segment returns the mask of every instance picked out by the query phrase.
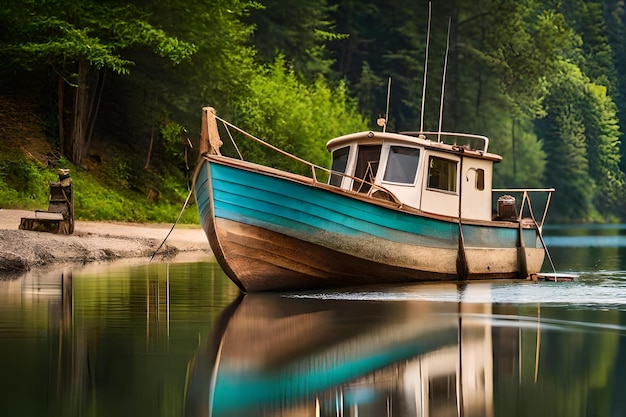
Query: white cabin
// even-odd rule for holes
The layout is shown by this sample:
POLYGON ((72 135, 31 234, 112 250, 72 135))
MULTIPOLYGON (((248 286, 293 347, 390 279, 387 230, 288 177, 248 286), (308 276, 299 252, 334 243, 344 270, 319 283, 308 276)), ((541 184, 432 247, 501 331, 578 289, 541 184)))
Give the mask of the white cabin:
POLYGON ((369 193, 371 186, 367 183, 372 183, 392 193, 402 204, 433 214, 475 220, 492 220, 492 190, 493 164, 502 160, 501 156, 487 152, 489 139, 483 136, 466 134, 422 132, 394 133, 369 131, 351 134, 332 139, 327 144, 327 148, 332 154, 332 174, 328 183, 352 192, 369 193))

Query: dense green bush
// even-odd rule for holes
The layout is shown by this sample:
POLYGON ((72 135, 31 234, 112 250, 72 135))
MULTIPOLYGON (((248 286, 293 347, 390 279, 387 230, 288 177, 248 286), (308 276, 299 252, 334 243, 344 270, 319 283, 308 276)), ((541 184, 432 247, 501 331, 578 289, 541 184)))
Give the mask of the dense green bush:
MULTIPOLYGON (((343 83, 333 86, 321 78, 307 86, 280 56, 273 64, 262 69, 250 79, 248 93, 238 101, 238 113, 236 122, 245 130, 279 148, 320 166, 330 167, 330 156, 325 147, 327 141, 337 136, 357 131, 366 130, 368 126, 364 118, 358 111, 355 101, 350 98, 346 87, 343 83)), ((277 153, 257 146, 251 146, 249 142, 237 143, 245 159, 304 174, 309 174, 311 169, 292 160, 279 157, 277 153)))
POLYGON ((18 208, 41 209, 47 208, 49 193, 49 182, 57 179, 57 176, 38 161, 26 158, 21 152, 15 151, 11 151, 0 157, 0 206, 7 208, 18 208))

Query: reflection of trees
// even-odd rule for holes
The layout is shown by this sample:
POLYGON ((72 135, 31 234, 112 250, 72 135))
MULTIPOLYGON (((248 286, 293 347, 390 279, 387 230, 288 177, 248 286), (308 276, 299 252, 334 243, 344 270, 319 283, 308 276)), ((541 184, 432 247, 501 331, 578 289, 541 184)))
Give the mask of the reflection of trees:
MULTIPOLYGON (((569 416, 623 414, 625 399, 620 391, 626 364, 623 332, 624 312, 591 310, 582 307, 504 306, 478 303, 405 301, 348 303, 320 300, 308 316, 299 311, 307 300, 295 299, 282 304, 282 321, 267 314, 277 307, 271 303, 246 310, 238 333, 231 329, 229 341, 246 340, 231 350, 222 345, 223 359, 231 355, 237 365, 251 365, 263 355, 267 369, 278 369, 286 357, 292 361, 290 372, 305 372, 312 363, 323 366, 360 357, 375 358, 387 361, 318 394, 320 415, 336 416, 337 402, 344 407, 344 415, 409 417, 453 415, 474 416, 569 416), (426 341, 441 342, 437 335, 442 330, 445 342, 427 346, 418 344, 426 341), (262 345, 263 327, 272 337, 262 345), (253 347, 256 356, 246 356, 246 346, 253 347), (273 348, 271 340, 282 341, 282 345, 273 348), (374 394, 369 403, 365 394, 374 394)), ((198 352, 197 360, 191 364, 210 371, 210 364, 199 359, 209 332, 218 326, 217 315, 239 292, 217 267, 152 265, 102 273, 62 271, 53 280, 42 279, 0 283, 0 348, 2 415, 144 415, 181 415, 188 362, 198 352)), ((315 410, 314 396, 302 409, 295 403, 279 402, 275 415, 315 410)), ((205 408, 208 390, 195 391, 205 408)), ((465 285, 463 293, 489 286, 465 285)), ((416 286, 420 294, 433 287, 416 286)), ((458 292, 457 285, 442 286, 458 292)), ((558 292, 563 283, 552 286, 558 292)))
POLYGON ((561 247, 549 248, 551 256, 555 261, 555 268, 559 271, 593 271, 604 270, 617 271, 626 269, 626 247, 601 246, 599 247, 561 247))
MULTIPOLYGON (((46 348, 48 364, 32 370, 31 378, 47 388, 35 391, 48 392, 48 401, 39 398, 36 406, 41 409, 40 415, 78 416, 101 413, 115 415, 179 415, 182 410, 186 365, 202 334, 208 331, 212 318, 217 314, 212 307, 236 296, 238 291, 227 279, 215 264, 172 265, 156 264, 103 272, 73 274, 68 269, 58 281, 58 296, 48 303, 47 339, 46 348)), ((23 390, 25 396, 32 397, 32 386, 23 390)))
POLYGON ((557 270, 592 271, 604 270, 613 271, 621 271, 626 269, 626 250, 624 233, 625 229, 617 225, 586 225, 582 226, 568 225, 549 228, 545 232, 545 236, 548 240, 552 237, 556 238, 557 246, 548 245, 557 270))
MULTIPOLYGON (((51 358, 57 376, 52 382, 56 401, 63 404, 64 411, 72 415, 83 415, 95 406, 97 391, 96 382, 109 377, 112 364, 117 359, 110 353, 116 349, 107 338, 101 340, 101 333, 108 334, 106 320, 122 320, 130 327, 139 327, 139 320, 132 319, 143 317, 145 321, 145 331, 133 336, 135 343, 140 335, 145 335, 145 351, 157 353, 167 351, 169 339, 170 290, 169 271, 163 276, 145 268, 145 281, 133 279, 123 283, 123 295, 117 292, 111 282, 94 282, 96 292, 82 286, 79 290, 77 310, 74 312, 74 289, 72 273, 70 269, 61 276, 61 301, 53 308, 59 312, 51 315, 50 329, 58 329, 58 335, 52 336, 51 355, 56 353, 57 358, 51 358), (131 317, 126 316, 127 312, 131 312, 131 317)), ((127 371, 132 374, 134 363, 127 371)))
POLYGON ((181 265, 141 265, 112 275, 84 277, 74 287, 74 301, 71 327, 59 329, 59 351, 50 350, 59 357, 60 383, 53 388, 60 392, 58 400, 62 408, 76 415, 82 415, 84 411, 103 407, 116 415, 127 414, 133 409, 143 415, 179 415, 182 411, 186 365, 192 351, 196 348, 201 332, 207 332, 207 323, 213 315, 210 306, 219 304, 214 298, 237 294, 237 290, 225 279, 216 265, 197 264, 181 265), (203 324, 199 327, 187 325, 198 321, 203 324))
POLYGON ((522 309, 525 317, 540 312, 538 327, 494 328, 494 337, 509 341, 494 346, 494 357, 505 358, 504 351, 517 351, 517 362, 499 362, 495 374, 496 414, 511 416, 586 416, 593 409, 593 415, 610 415, 610 395, 618 391, 611 389, 613 372, 619 349, 619 334, 594 323, 619 322, 619 313, 613 312, 543 307, 538 310, 522 309), (512 339, 513 328, 518 333, 517 338, 512 339), (512 344, 513 339, 517 342, 517 348, 512 344))
POLYGON ((58 334, 52 333, 50 339, 57 342, 57 349, 51 349, 51 367, 54 371, 54 379, 50 379, 53 403, 67 399, 63 411, 71 415, 84 415, 93 396, 95 385, 95 366, 97 342, 95 335, 82 327, 73 325, 74 289, 74 281, 71 269, 66 269, 61 276, 61 298, 59 303, 50 304, 49 330, 58 334), (52 355, 56 352, 56 358, 52 355))

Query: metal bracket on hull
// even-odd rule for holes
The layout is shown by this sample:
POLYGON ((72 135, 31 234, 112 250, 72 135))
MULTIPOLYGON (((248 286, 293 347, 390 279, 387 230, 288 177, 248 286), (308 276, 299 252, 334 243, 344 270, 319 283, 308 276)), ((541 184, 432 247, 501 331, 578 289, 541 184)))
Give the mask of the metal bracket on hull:
POLYGON ((526 246, 524 241, 523 232, 522 222, 519 223, 519 235, 518 258, 518 279, 525 279, 529 278, 528 268, 527 265, 527 261, 526 246))

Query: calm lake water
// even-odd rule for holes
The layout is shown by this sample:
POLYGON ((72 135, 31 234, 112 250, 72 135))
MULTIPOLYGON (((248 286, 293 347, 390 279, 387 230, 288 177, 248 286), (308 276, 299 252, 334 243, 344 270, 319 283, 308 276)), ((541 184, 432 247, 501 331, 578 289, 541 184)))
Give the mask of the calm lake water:
POLYGON ((546 228, 546 240, 556 270, 580 275, 577 282, 485 282, 466 284, 424 284, 305 293, 240 295, 215 262, 90 265, 80 268, 32 272, 17 278, 0 280, 0 416, 260 416, 625 416, 626 402, 623 385, 626 380, 626 226, 546 228))

